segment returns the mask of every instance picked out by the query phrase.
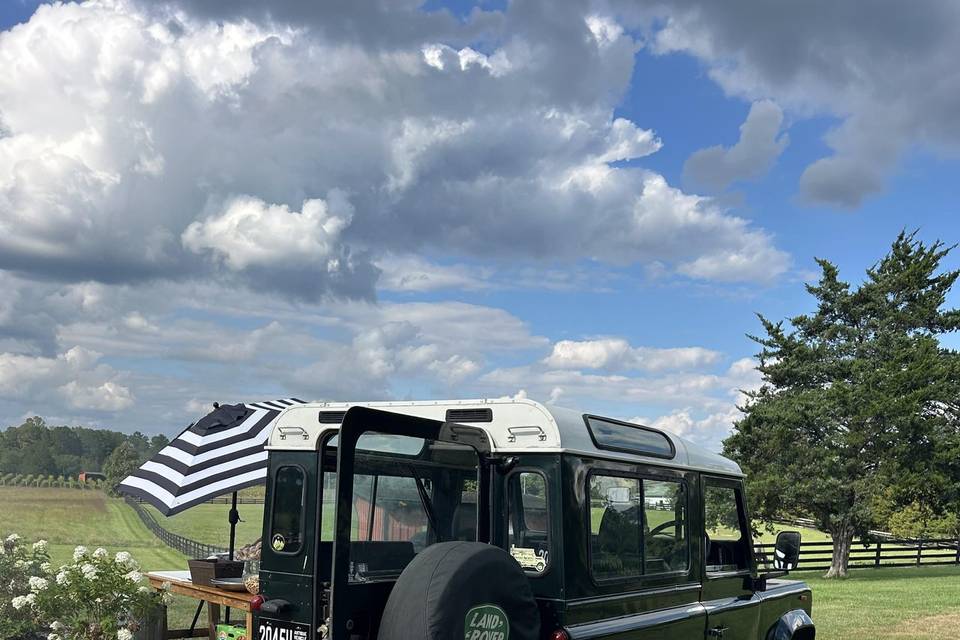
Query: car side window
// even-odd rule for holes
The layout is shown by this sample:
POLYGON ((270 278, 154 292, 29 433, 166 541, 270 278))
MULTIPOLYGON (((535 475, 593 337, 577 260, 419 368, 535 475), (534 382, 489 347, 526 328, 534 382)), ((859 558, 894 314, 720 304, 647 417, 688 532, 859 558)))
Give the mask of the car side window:
POLYGON ((642 483, 644 508, 644 520, 643 527, 644 535, 643 546, 645 574, 665 573, 686 570, 689 563, 689 550, 686 519, 686 492, 684 483, 675 481, 643 479, 642 483))
POLYGON ((510 552, 524 570, 536 574, 545 573, 550 561, 550 546, 546 479, 541 473, 534 471, 519 471, 511 475, 508 480, 508 544, 510 552))
POLYGON ((748 529, 742 490, 737 487, 712 483, 709 479, 705 482, 704 506, 706 537, 706 572, 710 574, 747 571, 751 568, 751 537, 748 529))
POLYGON ((591 569, 595 578, 599 580, 686 571, 689 566, 689 530, 687 522, 686 494, 685 485, 679 481, 592 474, 590 480, 590 545, 591 569))

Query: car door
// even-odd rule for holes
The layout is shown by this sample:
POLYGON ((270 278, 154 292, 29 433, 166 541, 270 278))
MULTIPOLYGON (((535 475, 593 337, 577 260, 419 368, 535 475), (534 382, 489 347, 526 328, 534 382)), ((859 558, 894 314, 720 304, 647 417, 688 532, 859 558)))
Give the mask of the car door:
POLYGON ((707 612, 706 637, 727 640, 754 640, 757 636, 761 600, 753 590, 751 578, 755 573, 755 561, 742 480, 737 479, 703 476, 702 481, 702 497, 705 533, 703 579, 701 601, 707 612))

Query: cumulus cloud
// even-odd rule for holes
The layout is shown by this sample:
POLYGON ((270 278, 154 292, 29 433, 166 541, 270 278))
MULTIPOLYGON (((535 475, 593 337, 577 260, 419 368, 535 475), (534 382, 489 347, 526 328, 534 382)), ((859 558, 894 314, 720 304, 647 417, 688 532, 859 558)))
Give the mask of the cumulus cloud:
POLYGON ((756 0, 739 0, 721 3, 698 0, 623 5, 624 10, 652 29, 652 50, 660 53, 685 52, 705 62, 710 75, 726 92, 752 100, 769 98, 800 115, 828 115, 841 121, 824 138, 833 153, 809 165, 800 179, 801 194, 812 202, 850 208, 858 207, 865 198, 880 191, 906 149, 917 145, 940 152, 956 153, 960 148, 960 130, 956 97, 960 92, 954 61, 960 56, 960 41, 954 36, 960 26, 960 7, 950 0, 938 0, 919 4, 906 11, 896 0, 880 0, 864 8, 823 0, 798 4, 774 4, 756 0))
POLYGON ((757 179, 766 173, 788 144, 788 134, 781 134, 783 112, 775 102, 764 100, 753 103, 746 119, 740 128, 740 137, 736 144, 729 148, 717 145, 696 151, 689 157, 684 166, 684 177, 695 185, 714 190, 722 190, 737 181, 757 179))
POLYGON ((534 3, 500 12, 476 12, 464 22, 409 6, 316 7, 303 17, 311 27, 285 25, 298 11, 272 8, 269 19, 249 5, 183 3, 142 5, 129 0, 92 0, 76 4, 42 5, 31 19, 0 36, 0 110, 7 135, 0 137, 0 268, 46 278, 113 283, 155 279, 212 278, 260 289, 271 282, 278 293, 314 299, 329 293, 344 297, 371 297, 377 275, 377 256, 432 252, 486 260, 503 257, 574 262, 590 258, 624 264, 658 261, 694 278, 764 279, 783 270, 786 258, 769 235, 711 202, 672 189, 658 174, 618 163, 652 154, 662 145, 655 133, 612 113, 631 78, 636 43, 614 18, 571 6, 563 9, 534 3), (363 13, 363 25, 382 24, 393 36, 337 32, 329 26, 363 13), (703 257, 718 263, 750 261, 752 266, 717 270, 684 268, 703 257))
MULTIPOLYGON (((73 409, 87 409, 99 411, 116 411, 128 408, 133 404, 134 398, 129 388, 119 383, 117 374, 110 366, 98 363, 102 354, 76 346, 54 357, 30 356, 11 353, 0 353, 0 397, 15 398, 31 397, 35 393, 46 394, 48 389, 54 389, 73 409)), ((35 405, 34 410, 42 408, 35 405)))
POLYGON ((606 338, 602 339, 579 341, 565 340, 554 343, 551 354, 543 361, 547 366, 565 369, 579 369, 634 370, 659 371, 671 369, 688 369, 713 364, 719 360, 722 355, 718 352, 700 347, 668 348, 632 347, 626 340, 619 338, 606 338))

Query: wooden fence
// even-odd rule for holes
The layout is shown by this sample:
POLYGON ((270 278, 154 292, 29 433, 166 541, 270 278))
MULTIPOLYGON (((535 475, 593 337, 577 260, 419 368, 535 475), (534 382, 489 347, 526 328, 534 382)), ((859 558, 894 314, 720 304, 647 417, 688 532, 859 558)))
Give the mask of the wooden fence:
MULTIPOLYGON (((869 568, 946 565, 960 565, 960 540, 952 539, 910 540, 879 539, 870 541, 854 541, 850 554, 849 568, 869 568)), ((832 552, 832 541, 824 542, 802 542, 799 563, 796 571, 827 571, 830 567, 832 552)), ((762 567, 770 567, 773 554, 774 544, 755 545, 758 563, 762 567)))
POLYGON ((160 526, 152 515, 142 507, 139 501, 126 497, 125 502, 132 507, 144 524, 160 541, 190 558, 205 558, 214 554, 228 552, 224 548, 199 542, 176 534, 160 526))

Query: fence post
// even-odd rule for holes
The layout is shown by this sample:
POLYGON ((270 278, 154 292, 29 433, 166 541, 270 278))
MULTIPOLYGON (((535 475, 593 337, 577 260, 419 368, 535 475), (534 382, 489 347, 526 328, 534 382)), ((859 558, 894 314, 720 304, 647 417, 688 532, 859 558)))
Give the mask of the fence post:
POLYGON ((918 566, 921 564, 921 560, 923 540, 922 538, 918 538, 916 565, 918 566))
POLYGON ((875 562, 875 567, 880 567, 881 563, 881 550, 882 542, 879 538, 876 543, 875 562))
POLYGON ((960 535, 959 533, 956 542, 956 549, 955 564, 956 564, 960 565, 960 535))

